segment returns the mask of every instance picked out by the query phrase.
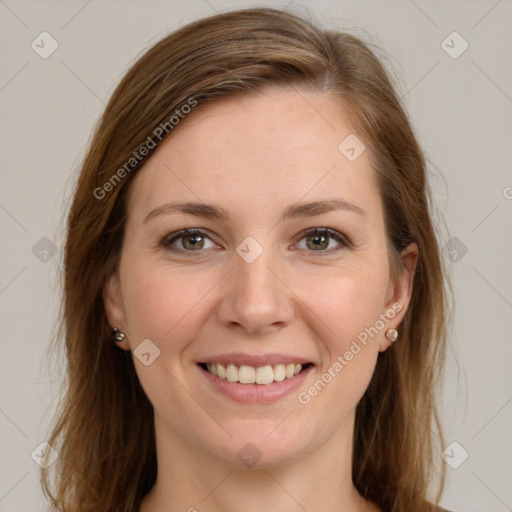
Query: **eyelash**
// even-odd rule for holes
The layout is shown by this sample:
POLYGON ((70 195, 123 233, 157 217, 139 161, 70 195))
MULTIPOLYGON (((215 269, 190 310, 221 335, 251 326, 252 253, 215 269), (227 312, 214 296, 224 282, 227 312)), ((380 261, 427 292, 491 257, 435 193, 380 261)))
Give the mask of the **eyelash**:
MULTIPOLYGON (((298 241, 309 236, 325 236, 334 239, 341 245, 333 249, 321 250, 316 254, 317 251, 306 251, 315 256, 320 256, 337 252, 345 248, 351 248, 352 244, 343 234, 330 228, 310 228, 297 235, 298 241)), ((201 235, 213 241, 203 229, 194 228, 187 228, 165 236, 161 242, 161 246, 170 251, 181 253, 187 253, 202 252, 201 248, 196 251, 177 248, 170 246, 176 241, 187 236, 201 235)))

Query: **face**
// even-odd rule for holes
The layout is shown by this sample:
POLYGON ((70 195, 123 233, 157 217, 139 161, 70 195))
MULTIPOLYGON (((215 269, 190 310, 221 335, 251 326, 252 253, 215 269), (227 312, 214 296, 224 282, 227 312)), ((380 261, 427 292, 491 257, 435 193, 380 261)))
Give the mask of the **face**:
MULTIPOLYGON (((354 160, 341 142, 354 132, 338 103, 327 95, 285 90, 223 100, 190 113, 155 152, 133 180, 128 199, 125 237, 118 271, 107 281, 103 294, 109 323, 128 334, 120 348, 132 350, 138 378, 154 407, 156 430, 172 444, 189 446, 199 457, 216 459, 241 467, 245 450, 262 457, 260 464, 270 467, 302 458, 352 430, 355 408, 370 382, 380 352, 387 349, 386 329, 398 326, 406 310, 411 286, 410 273, 404 270, 392 281, 381 199, 366 150, 354 160)), ((416 247, 410 246, 401 257, 410 269, 416 264, 416 247)))

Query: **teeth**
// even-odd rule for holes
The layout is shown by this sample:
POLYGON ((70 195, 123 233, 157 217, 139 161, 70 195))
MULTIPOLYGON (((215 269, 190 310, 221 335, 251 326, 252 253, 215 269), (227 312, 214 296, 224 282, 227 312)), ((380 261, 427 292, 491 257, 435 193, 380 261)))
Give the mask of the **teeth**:
POLYGON ((291 363, 286 365, 280 364, 273 367, 269 365, 258 367, 254 367, 246 365, 237 366, 231 363, 226 366, 222 364, 210 363, 206 365, 208 371, 221 379, 225 379, 231 382, 238 382, 242 384, 269 384, 273 382, 277 382, 282 381, 286 378, 291 378, 298 374, 302 369, 302 364, 298 364, 291 363))
POLYGON ((282 365, 276 365, 273 370, 273 380, 276 381, 282 381, 286 378, 285 369, 285 365, 281 364, 282 365))
POLYGON ((256 370, 256 383, 259 384, 269 384, 273 382, 273 370, 272 366, 268 366, 258 367, 256 370))
POLYGON ((237 382, 239 378, 239 374, 238 367, 237 367, 233 364, 228 364, 226 371, 226 379, 231 382, 237 382))
MULTIPOLYGON (((255 383, 256 381, 256 371, 254 367, 249 366, 245 365, 241 365, 239 368, 239 382, 241 383, 248 384, 255 383)), ((216 365, 212 365, 213 367, 216 365)))

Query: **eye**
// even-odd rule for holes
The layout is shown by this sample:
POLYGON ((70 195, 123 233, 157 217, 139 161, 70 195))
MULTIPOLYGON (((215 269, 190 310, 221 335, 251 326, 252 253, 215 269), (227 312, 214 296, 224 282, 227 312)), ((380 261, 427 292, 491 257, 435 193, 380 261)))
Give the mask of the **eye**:
MULTIPOLYGON (((351 244, 343 234, 330 228, 312 228, 302 232, 298 235, 299 241, 305 240, 305 247, 299 247, 299 249, 318 253, 328 254, 339 251, 344 248, 350 248, 351 244), (336 241, 338 245, 330 248, 332 239, 336 241)), ((188 228, 168 235, 161 241, 161 245, 166 249, 177 252, 200 252, 201 250, 214 248, 218 247, 207 234, 205 231, 197 228, 188 228), (211 244, 209 247, 208 242, 211 244)))
POLYGON ((310 252, 330 253, 335 252, 344 248, 349 248, 351 245, 347 238, 342 234, 335 230, 328 228, 313 228, 303 232, 298 236, 301 236, 300 241, 305 240, 306 249, 310 252), (333 239, 339 244, 334 247, 330 247, 330 243, 333 239))
POLYGON ((189 228, 190 229, 185 229, 167 236, 161 242, 162 246, 171 250, 187 252, 195 252, 204 249, 213 248, 217 246, 208 236, 205 232, 199 229, 195 229, 189 228), (212 244, 210 247, 204 245, 207 240, 212 244), (176 242, 178 242, 178 247, 175 246, 176 242))

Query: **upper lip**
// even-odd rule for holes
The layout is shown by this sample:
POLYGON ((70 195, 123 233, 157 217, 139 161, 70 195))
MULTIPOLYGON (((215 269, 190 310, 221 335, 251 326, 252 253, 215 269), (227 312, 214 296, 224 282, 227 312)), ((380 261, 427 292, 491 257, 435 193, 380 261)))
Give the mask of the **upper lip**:
POLYGON ((244 365, 255 367, 260 367, 268 365, 274 366, 280 364, 288 364, 292 363, 307 364, 313 364, 311 360, 306 359, 302 357, 286 354, 274 354, 253 355, 237 353, 231 354, 224 354, 208 357, 198 362, 198 363, 215 364, 233 364, 237 366, 244 365))

